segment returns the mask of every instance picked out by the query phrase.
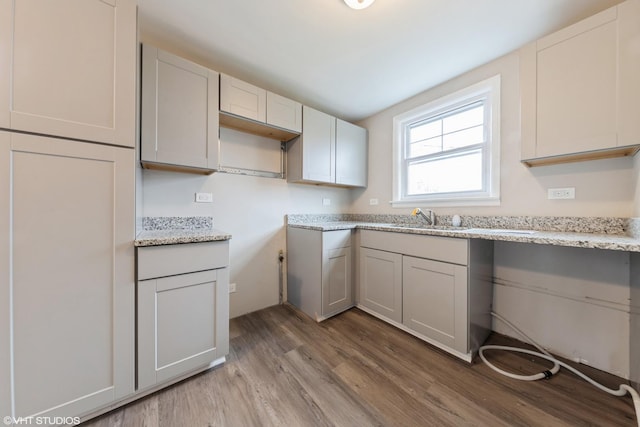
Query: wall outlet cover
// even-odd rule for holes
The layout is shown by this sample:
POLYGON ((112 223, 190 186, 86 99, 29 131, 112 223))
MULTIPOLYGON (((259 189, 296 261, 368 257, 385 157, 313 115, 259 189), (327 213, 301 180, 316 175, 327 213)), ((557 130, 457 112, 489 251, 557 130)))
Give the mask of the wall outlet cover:
POLYGON ((548 199, 575 199, 575 187, 568 187, 564 188, 548 188, 548 199))
POLYGON ((195 196, 195 202, 198 203, 212 203, 213 200, 212 193, 196 193, 195 196))

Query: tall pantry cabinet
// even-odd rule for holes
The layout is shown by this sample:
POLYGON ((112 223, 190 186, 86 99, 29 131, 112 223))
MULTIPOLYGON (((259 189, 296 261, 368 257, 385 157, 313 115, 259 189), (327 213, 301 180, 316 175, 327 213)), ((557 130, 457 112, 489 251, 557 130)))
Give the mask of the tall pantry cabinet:
POLYGON ((0 414, 16 418, 34 416, 79 417, 134 393, 134 225, 136 9, 134 0, 66 0, 48 1, 0 0, 0 414))

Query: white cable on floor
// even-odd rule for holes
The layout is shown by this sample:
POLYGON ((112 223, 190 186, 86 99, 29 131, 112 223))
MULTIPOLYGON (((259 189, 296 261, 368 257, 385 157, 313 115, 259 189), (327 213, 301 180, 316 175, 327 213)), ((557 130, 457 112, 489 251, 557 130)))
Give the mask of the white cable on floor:
POLYGON ((535 351, 513 347, 493 345, 487 345, 479 347, 479 355, 485 364, 495 371, 514 379, 526 381, 533 381, 546 378, 547 379, 558 372, 561 366, 569 370, 579 377, 601 390, 610 394, 621 397, 629 393, 632 397, 638 425, 640 427, 640 396, 636 390, 626 384, 621 384, 617 390, 611 389, 601 384, 569 365, 555 358, 532 339, 510 322, 496 313, 491 312, 491 315, 502 321, 540 351, 535 351), (551 370, 528 376, 515 374, 508 372, 496 367, 487 360, 484 355, 484 350, 498 350, 516 352, 532 355, 553 362, 554 366, 551 370))

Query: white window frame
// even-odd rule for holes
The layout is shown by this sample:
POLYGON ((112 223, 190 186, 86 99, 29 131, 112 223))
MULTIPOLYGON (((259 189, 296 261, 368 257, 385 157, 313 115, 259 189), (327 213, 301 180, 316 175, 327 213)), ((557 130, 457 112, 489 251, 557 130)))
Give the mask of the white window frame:
POLYGON ((495 206, 500 204, 500 74, 492 77, 408 111, 394 117, 393 122, 393 198, 392 207, 425 206, 495 206), (484 190, 482 191, 410 196, 406 194, 406 176, 405 139, 407 127, 417 122, 440 115, 473 102, 480 100, 485 100, 486 109, 485 114, 489 114, 487 139, 483 159, 483 170, 484 190))

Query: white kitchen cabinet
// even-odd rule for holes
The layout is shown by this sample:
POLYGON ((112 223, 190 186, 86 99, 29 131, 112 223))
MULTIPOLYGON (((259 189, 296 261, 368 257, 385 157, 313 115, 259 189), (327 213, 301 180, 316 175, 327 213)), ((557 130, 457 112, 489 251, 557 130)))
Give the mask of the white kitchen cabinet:
POLYGON ((300 309, 315 320, 321 321, 354 306, 353 290, 351 230, 320 231, 288 227, 287 236, 287 248, 288 252, 287 267, 287 301, 300 309))
POLYGON ((1 0, 0 5, 0 128, 10 129, 131 147, 135 146, 136 30, 136 4, 134 0, 61 0, 53 2, 41 2, 1 0))
POLYGON ((335 117, 307 106, 303 106, 303 134, 289 143, 287 154, 287 178, 289 182, 335 183, 335 117))
POLYGON ((355 187, 367 187, 367 130, 359 126, 352 124, 340 119, 336 119, 336 184, 338 184, 355 187))
POLYGON ((640 144, 640 123, 637 119, 637 113, 640 109, 640 84, 637 78, 640 73, 640 52, 637 48, 637 41, 640 36, 640 3, 631 0, 609 9, 521 48, 522 154, 523 162, 530 165, 547 164, 634 154, 640 144))
POLYGON ((220 122, 222 126, 282 141, 287 141, 300 134, 302 126, 302 104, 225 74, 220 75, 220 122))
POLYGON ((0 370, 0 412, 7 416, 79 416, 131 395, 134 390, 134 207, 134 181, 135 155, 132 149, 17 133, 0 132, 0 228, 0 370))
POLYGON ((220 79, 220 111, 230 113, 242 117, 260 122, 266 122, 266 90, 225 74, 221 74, 220 79))
POLYGON ((227 241, 211 242, 161 246, 141 247, 137 248, 138 262, 138 280, 137 284, 138 390, 144 390, 207 367, 218 362, 229 353, 229 311, 228 282, 229 246, 227 241))
POLYGON ((363 230, 361 230, 359 252, 360 262, 358 307, 428 342, 465 360, 470 361, 491 331, 492 278, 493 266, 493 246, 491 241, 363 230))
POLYGON ((287 178, 289 182, 303 183, 324 184, 353 187, 367 187, 367 133, 366 129, 356 126, 314 109, 303 105, 303 134, 289 142, 287 150, 287 178))
POLYGON ((403 269, 403 310, 402 323, 411 329, 425 336, 433 339, 462 353, 467 353, 467 267, 420 258, 404 256, 402 261, 403 269))
POLYGON ((266 98, 266 123, 270 125, 293 131, 299 133, 302 131, 302 104, 269 91, 267 91, 266 98))
POLYGON ((207 174, 214 172, 218 167, 218 135, 219 131, 218 114, 218 73, 146 44, 142 48, 142 96, 141 119, 141 162, 143 167, 151 169, 162 169, 207 174))
POLYGON ((359 255, 360 265, 359 305, 370 309, 384 318, 397 322, 402 322, 402 255, 396 253, 361 247, 359 255))

